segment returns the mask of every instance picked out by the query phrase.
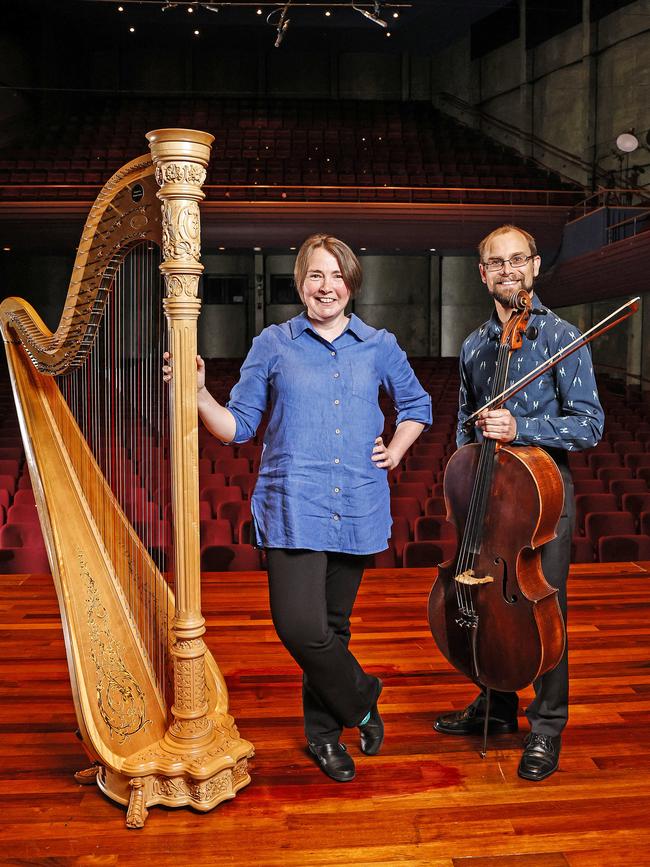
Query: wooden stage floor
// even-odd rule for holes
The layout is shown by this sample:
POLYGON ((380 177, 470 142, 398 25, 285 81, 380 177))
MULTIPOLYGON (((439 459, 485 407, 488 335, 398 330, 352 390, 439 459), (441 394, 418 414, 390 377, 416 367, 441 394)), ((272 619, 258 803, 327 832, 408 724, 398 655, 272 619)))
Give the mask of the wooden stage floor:
POLYGON ((298 670, 276 638, 268 612, 265 576, 258 572, 204 576, 204 609, 208 622, 208 642, 228 681, 232 711, 242 733, 256 745, 251 785, 209 814, 153 807, 143 831, 126 831, 123 811, 93 787, 78 787, 72 774, 87 764, 78 740, 55 594, 49 576, 0 576, 0 863, 4 865, 103 865, 152 863, 182 867, 229 864, 292 867, 419 865, 430 867, 529 867, 614 867, 647 863, 650 840, 650 563, 576 565, 570 579, 571 720, 564 737, 560 771, 542 783, 523 782, 516 774, 526 722, 518 734, 492 737, 487 759, 479 758, 479 738, 456 738, 433 733, 432 722, 441 711, 462 707, 474 696, 472 686, 450 668, 435 649, 426 620, 426 602, 433 570, 368 571, 355 610, 353 648, 365 667, 385 681, 381 707, 388 733, 379 757, 360 755, 356 730, 344 737, 357 763, 356 781, 342 785, 328 780, 305 754, 300 714, 298 670))

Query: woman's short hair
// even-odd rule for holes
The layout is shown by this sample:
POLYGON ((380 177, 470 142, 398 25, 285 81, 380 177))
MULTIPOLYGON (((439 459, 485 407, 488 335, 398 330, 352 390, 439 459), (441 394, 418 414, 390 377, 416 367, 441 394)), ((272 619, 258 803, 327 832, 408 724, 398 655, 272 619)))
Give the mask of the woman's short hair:
POLYGON ((349 291, 351 297, 355 297, 360 289, 362 280, 362 270, 360 262, 352 250, 342 241, 330 235, 322 233, 317 233, 307 238, 301 246, 296 257, 294 268, 294 279, 298 293, 302 300, 302 287, 307 275, 310 256, 314 250, 321 247, 334 256, 338 263, 346 287, 349 291))
POLYGON ((529 245, 531 256, 538 256, 535 239, 529 232, 517 226, 510 224, 504 224, 491 232, 485 237, 481 241, 478 246, 479 258, 480 262, 484 262, 484 257, 485 251, 494 237, 503 234, 513 231, 517 232, 525 238, 529 245))

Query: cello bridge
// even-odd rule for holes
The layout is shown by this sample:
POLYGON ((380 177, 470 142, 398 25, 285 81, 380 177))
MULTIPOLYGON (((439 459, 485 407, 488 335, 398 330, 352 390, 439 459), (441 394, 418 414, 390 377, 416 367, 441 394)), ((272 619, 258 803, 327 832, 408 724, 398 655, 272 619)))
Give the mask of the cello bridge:
POLYGON ((455 581, 461 584, 470 585, 477 585, 491 583, 494 581, 494 577, 490 576, 479 577, 475 575, 473 569, 469 569, 464 572, 456 576, 455 577, 455 581))

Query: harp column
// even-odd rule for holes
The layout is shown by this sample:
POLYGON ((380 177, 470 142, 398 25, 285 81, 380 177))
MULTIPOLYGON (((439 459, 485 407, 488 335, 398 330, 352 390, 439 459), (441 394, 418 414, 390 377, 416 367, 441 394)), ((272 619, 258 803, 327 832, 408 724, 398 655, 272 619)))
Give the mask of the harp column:
POLYGON ((156 194, 162 203, 162 243, 163 261, 160 268, 165 280, 166 296, 163 303, 169 331, 169 346, 174 368, 171 396, 172 495, 173 499, 176 585, 176 609, 173 627, 174 687, 173 719, 164 739, 169 746, 184 752, 204 749, 215 736, 209 717, 205 681, 205 621, 201 613, 200 578, 197 401, 196 377, 197 321, 201 304, 198 294, 198 282, 203 269, 200 259, 200 223, 199 202, 206 196, 202 191, 213 135, 195 130, 164 129, 147 133, 160 191, 156 194))

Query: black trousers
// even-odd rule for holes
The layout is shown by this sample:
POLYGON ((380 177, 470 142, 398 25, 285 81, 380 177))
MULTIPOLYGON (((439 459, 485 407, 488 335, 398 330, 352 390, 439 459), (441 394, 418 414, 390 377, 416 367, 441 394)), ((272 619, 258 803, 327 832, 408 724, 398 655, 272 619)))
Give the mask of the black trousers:
POLYGON ((379 682, 376 677, 367 675, 348 648, 350 637, 350 616, 361 580, 366 558, 358 555, 286 549, 267 549, 267 557, 271 614, 279 638, 303 671, 303 705, 306 738, 313 744, 337 742, 343 727, 357 726, 376 702, 379 692, 379 682))
MULTIPOLYGON (((568 663, 568 640, 563 655, 557 666, 534 681, 535 698, 525 711, 533 732, 553 736, 560 735, 568 722, 569 688, 568 663)), ((575 507, 573 483, 567 466, 560 466, 565 488, 565 502, 562 516, 558 525, 556 538, 542 547, 541 554, 542 571, 548 583, 558 590, 558 599, 565 625, 567 621, 567 582, 571 551, 571 543, 575 521, 575 507)), ((493 690, 491 694, 491 704, 490 715, 507 720, 514 718, 518 710, 518 694, 493 690)), ((483 709, 485 702, 485 690, 481 691, 473 703, 483 709)))

